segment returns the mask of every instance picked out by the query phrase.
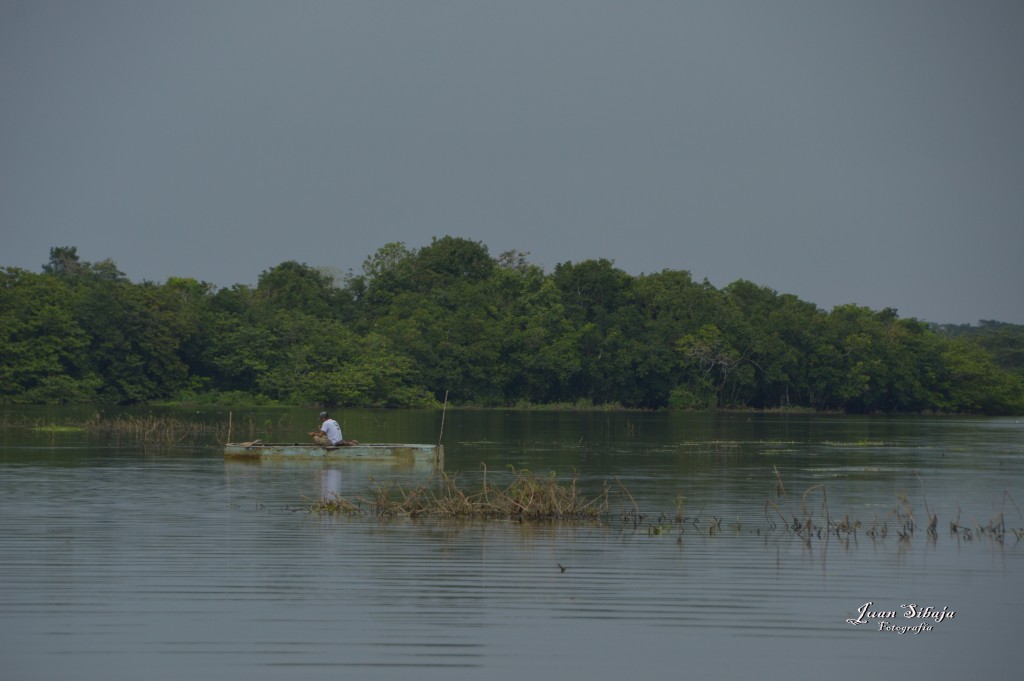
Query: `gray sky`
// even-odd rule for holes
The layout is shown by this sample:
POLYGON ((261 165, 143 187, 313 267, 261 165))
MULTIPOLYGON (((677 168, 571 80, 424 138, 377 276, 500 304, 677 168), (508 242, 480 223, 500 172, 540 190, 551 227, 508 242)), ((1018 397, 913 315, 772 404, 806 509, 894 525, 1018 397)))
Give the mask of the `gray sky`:
POLYGON ((1017 0, 589 1, 101 0, 0 0, 0 265, 39 270, 52 246, 75 245, 84 260, 111 258, 134 281, 192 277, 224 286, 255 283, 261 271, 287 260, 358 270, 365 258, 392 240, 416 249, 445 234, 482 241, 493 255, 515 248, 549 271, 559 262, 605 257, 631 274, 683 269, 720 287, 741 277, 828 308, 850 302, 931 321, 966 323, 988 318, 1024 324, 1024 3, 1017 0))

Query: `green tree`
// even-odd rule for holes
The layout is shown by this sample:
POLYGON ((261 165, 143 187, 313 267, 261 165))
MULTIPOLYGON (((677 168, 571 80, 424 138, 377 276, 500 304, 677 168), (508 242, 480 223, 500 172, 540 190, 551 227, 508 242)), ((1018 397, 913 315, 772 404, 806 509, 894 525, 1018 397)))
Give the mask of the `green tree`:
POLYGON ((333 278, 305 264, 292 261, 287 261, 261 273, 256 289, 256 303, 271 310, 290 309, 298 309, 314 315, 322 315, 333 318, 340 318, 349 312, 348 302, 342 292, 334 286, 333 278))
POLYGON ((677 341, 676 346, 684 364, 690 371, 690 379, 686 387, 686 392, 677 392, 676 400, 688 400, 692 406, 707 405, 712 401, 719 406, 724 406, 727 398, 727 389, 730 380, 735 380, 735 375, 744 365, 744 357, 725 337, 721 330, 715 325, 709 324, 701 327, 694 333, 685 335, 677 341))
POLYGON ((48 263, 44 264, 42 268, 44 273, 62 276, 75 276, 79 274, 83 271, 83 265, 80 261, 77 251, 77 247, 54 247, 50 249, 48 263))
POLYGON ((1001 370, 987 351, 966 339, 953 339, 943 350, 943 363, 940 378, 943 397, 942 408, 946 411, 962 413, 983 413, 997 415, 1010 415, 1024 413, 1024 381, 1018 375, 1001 370))
POLYGON ((435 405, 447 393, 453 402, 484 404, 575 402, 655 408, 806 406, 853 412, 939 411, 974 413, 1024 413, 1024 327, 984 321, 979 327, 936 327, 883 310, 844 304, 827 313, 800 299, 741 279, 720 290, 673 269, 633 278, 606 259, 560 263, 550 275, 528 262, 527 254, 510 250, 493 259, 483 243, 446 235, 415 251, 399 243, 386 245, 365 261, 361 274, 347 276, 339 289, 332 274, 290 260, 263 272, 256 287, 238 285, 218 290, 203 281, 173 277, 164 284, 132 284, 111 260, 82 262, 75 247, 55 247, 39 275, 12 268, 0 269, 0 399, 41 402, 93 400, 135 402, 201 392, 245 392, 286 402, 389 406, 435 405))
POLYGON ((185 385, 187 378, 187 367, 177 354, 183 334, 173 314, 161 307, 158 288, 151 284, 137 286, 125 281, 98 279, 82 283, 76 290, 76 315, 79 323, 90 338, 89 355, 92 372, 104 379, 98 395, 101 400, 119 403, 133 403, 171 396, 185 385))
POLYGON ((40 275, 16 268, 0 268, 0 399, 34 403, 59 403, 85 401, 94 399, 102 381, 92 371, 88 352, 89 336, 75 318, 72 291, 66 281, 54 276, 40 275))

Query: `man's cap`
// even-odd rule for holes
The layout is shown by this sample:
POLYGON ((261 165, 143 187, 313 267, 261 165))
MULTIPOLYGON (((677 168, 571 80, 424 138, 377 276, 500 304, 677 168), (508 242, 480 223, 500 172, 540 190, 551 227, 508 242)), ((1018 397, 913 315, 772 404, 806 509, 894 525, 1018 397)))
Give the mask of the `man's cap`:
POLYGON ((328 417, 328 412, 324 411, 320 413, 319 418, 322 419, 327 419, 328 417))

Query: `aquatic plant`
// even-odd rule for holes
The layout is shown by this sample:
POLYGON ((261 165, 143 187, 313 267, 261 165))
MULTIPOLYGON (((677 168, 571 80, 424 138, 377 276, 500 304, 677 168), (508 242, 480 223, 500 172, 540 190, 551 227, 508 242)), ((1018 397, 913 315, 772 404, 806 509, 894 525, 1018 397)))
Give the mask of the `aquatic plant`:
POLYGON ((31 428, 36 431, 54 433, 83 432, 86 428, 79 426, 69 426, 50 424, 45 425, 33 426, 31 428))
POLYGON ((358 515, 363 512, 358 506, 334 493, 310 503, 308 507, 310 513, 358 515))
POLYGON ((53 419, 5 416, 0 417, 0 431, 11 429, 27 429, 50 433, 69 433, 104 434, 146 443, 175 444, 191 439, 201 438, 223 444, 229 441, 234 434, 253 440, 278 430, 290 430, 286 415, 276 422, 269 419, 258 421, 254 415, 249 414, 237 419, 229 412, 227 423, 170 416, 159 416, 151 414, 143 416, 121 415, 111 417, 96 413, 83 419, 53 419))
POLYGON ((148 415, 144 416, 124 416, 108 417, 95 413, 84 419, 52 419, 17 417, 5 417, 0 420, 0 430, 15 429, 25 429, 52 434, 63 433, 104 434, 149 443, 175 444, 191 437, 200 436, 219 435, 225 431, 225 427, 220 424, 173 417, 148 415))
POLYGON ((541 477, 527 470, 513 470, 512 481, 503 486, 489 481, 486 470, 480 490, 468 492, 460 488, 455 477, 442 472, 435 481, 408 489, 399 484, 375 485, 354 500, 343 499, 336 495, 310 503, 308 511, 316 513, 343 513, 349 515, 369 514, 380 517, 423 517, 485 519, 507 519, 524 521, 579 520, 596 520, 607 512, 609 488, 606 484, 601 494, 589 498, 578 491, 576 477, 567 482, 561 482, 555 476, 541 477))
POLYGON ((198 435, 215 433, 219 430, 219 425, 179 418, 153 415, 141 416, 119 416, 110 418, 95 414, 82 424, 86 432, 107 433, 114 435, 127 437, 144 442, 154 443, 173 444, 198 435))
MULTIPOLYGON (((454 476, 444 475, 412 489, 396 484, 372 486, 352 500, 335 495, 306 503, 305 510, 311 513, 398 518, 472 519, 476 520, 503 519, 525 522, 545 522, 561 520, 586 520, 614 526, 617 520, 623 531, 655 538, 674 536, 681 546, 684 535, 712 538, 722 535, 725 516, 706 514, 704 507, 691 516, 685 512, 685 497, 677 496, 673 512, 652 513, 643 511, 637 498, 616 478, 614 488, 606 482, 598 495, 589 497, 578 492, 576 476, 565 482, 554 475, 540 476, 527 470, 512 470, 513 479, 503 486, 492 483, 486 472, 480 488, 470 492, 460 487, 454 476), (620 492, 621 509, 616 513, 611 512, 612 490, 620 492)), ((901 547, 911 541, 918 527, 908 494, 899 492, 894 507, 881 518, 874 517, 869 526, 847 512, 839 516, 830 509, 826 485, 814 484, 792 499, 778 471, 774 470, 776 499, 766 499, 763 512, 768 527, 745 527, 739 516, 726 527, 737 537, 744 532, 764 537, 794 537, 809 548, 820 542, 839 541, 849 548, 861 535, 873 542, 883 542, 893 533, 901 547)), ((1010 503, 1024 519, 1009 494, 1004 492, 999 511, 988 523, 961 524, 959 511, 949 530, 958 541, 971 542, 983 537, 1003 544, 1008 533, 1020 541, 1024 538, 1024 528, 1006 528, 1005 506, 1010 503)), ((927 539, 937 541, 937 515, 925 501, 927 539)))

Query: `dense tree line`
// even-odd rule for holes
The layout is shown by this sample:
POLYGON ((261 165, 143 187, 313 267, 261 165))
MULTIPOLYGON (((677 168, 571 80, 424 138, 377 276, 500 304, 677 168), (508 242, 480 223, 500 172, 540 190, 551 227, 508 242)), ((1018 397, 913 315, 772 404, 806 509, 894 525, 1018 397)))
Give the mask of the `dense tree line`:
POLYGON ((829 310, 741 279, 721 289, 674 269, 632 277, 605 259, 560 263, 549 274, 514 251, 493 258, 482 243, 446 236, 414 251, 399 243, 385 245, 340 282, 320 270, 290 260, 262 273, 256 286, 216 287, 193 279, 171 278, 162 284, 129 282, 112 261, 81 262, 74 247, 53 248, 41 273, 0 267, 0 401, 135 403, 169 399, 252 399, 359 406, 414 406, 435 404, 447 395, 453 403, 484 405, 546 404, 619 405, 639 408, 794 407, 862 413, 903 412, 1024 413, 1024 327, 987 321, 980 327, 938 327, 885 310, 846 305, 829 310))

